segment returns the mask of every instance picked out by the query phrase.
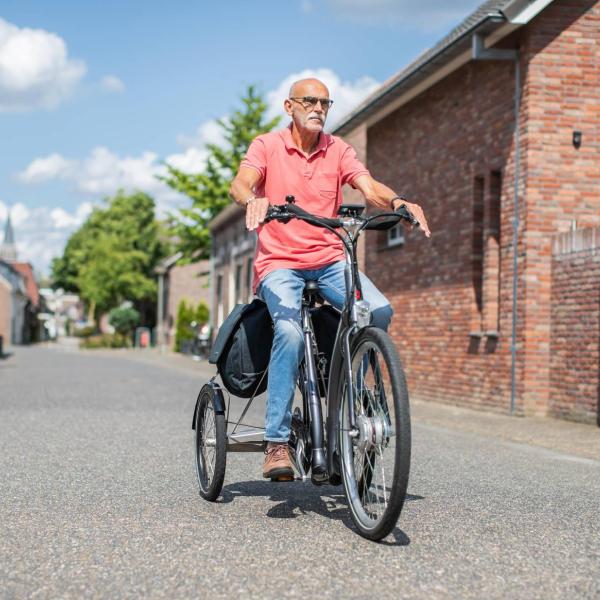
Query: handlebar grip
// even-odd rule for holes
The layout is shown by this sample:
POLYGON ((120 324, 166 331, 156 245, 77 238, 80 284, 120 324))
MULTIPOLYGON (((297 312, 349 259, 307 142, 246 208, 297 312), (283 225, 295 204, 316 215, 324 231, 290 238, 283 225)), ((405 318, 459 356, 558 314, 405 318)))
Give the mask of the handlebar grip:
POLYGON ((407 208, 405 204, 401 204, 396 212, 400 214, 406 220, 412 225, 416 227, 420 227, 419 221, 410 212, 407 208))

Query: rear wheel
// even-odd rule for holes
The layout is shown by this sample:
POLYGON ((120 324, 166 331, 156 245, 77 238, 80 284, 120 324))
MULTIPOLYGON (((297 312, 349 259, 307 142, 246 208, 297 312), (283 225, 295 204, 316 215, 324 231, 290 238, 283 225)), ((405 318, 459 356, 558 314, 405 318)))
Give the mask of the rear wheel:
POLYGON ((342 377, 340 383, 339 444, 341 456, 342 477, 346 495, 353 520, 361 535, 371 540, 381 540, 393 530, 402 509, 406 494, 410 465, 411 439, 410 415, 407 387, 399 357, 388 335, 380 329, 370 327, 361 331, 353 341, 351 349, 352 379, 349 385, 346 377, 342 377), (355 418, 355 427, 350 425, 349 392, 351 388, 355 418))
POLYGON ((218 498, 223 485, 226 463, 226 428, 225 415, 221 412, 217 412, 215 401, 212 390, 206 386, 201 389, 197 404, 195 426, 196 437, 195 442, 195 453, 200 496, 207 500, 214 501, 218 498))

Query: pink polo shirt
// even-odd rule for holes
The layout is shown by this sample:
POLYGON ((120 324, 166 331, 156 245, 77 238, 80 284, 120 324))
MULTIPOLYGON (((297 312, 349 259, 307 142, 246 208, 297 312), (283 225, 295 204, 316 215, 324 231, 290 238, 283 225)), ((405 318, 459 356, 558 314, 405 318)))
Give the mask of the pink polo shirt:
MULTIPOLYGON (((261 178, 255 189, 256 196, 266 196, 272 205, 285 203, 286 195, 294 195, 298 206, 313 214, 328 217, 335 217, 342 200, 342 186, 353 182, 356 177, 370 173, 357 158, 354 149, 338 137, 321 132, 317 147, 308 158, 298 149, 293 140, 290 126, 282 130, 261 135, 253 140, 241 165, 254 169, 260 174, 261 178)), ((332 232, 292 218, 287 224, 275 221, 263 225, 258 228, 258 240, 254 264, 254 280, 253 287, 255 291, 260 281, 270 272, 278 268, 315 269, 344 258, 343 244, 332 232)))

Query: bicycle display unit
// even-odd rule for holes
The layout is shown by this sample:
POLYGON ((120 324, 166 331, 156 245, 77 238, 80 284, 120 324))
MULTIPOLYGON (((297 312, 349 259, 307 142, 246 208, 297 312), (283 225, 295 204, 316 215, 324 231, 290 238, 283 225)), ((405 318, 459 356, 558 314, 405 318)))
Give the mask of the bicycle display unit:
MULTIPOLYGON (((394 530, 405 500, 410 468, 411 431, 408 393, 401 360, 387 332, 370 325, 370 307, 363 297, 357 261, 357 242, 362 231, 390 229, 403 220, 415 226, 419 225, 404 204, 395 212, 362 217, 362 205, 341 205, 337 218, 319 217, 306 212, 296 204, 293 196, 286 196, 286 204, 269 207, 265 222, 275 220, 286 223, 295 218, 329 230, 342 239, 346 260, 345 272, 346 300, 341 311, 331 355, 327 358, 318 346, 312 315, 321 302, 318 281, 306 281, 301 306, 301 323, 304 340, 304 358, 299 369, 298 385, 302 403, 293 410, 289 447, 291 459, 301 479, 316 484, 343 485, 353 522, 361 535, 372 540, 380 540, 394 530)), ((263 428, 244 428, 243 421, 255 397, 250 397, 239 418, 230 422, 230 407, 215 376, 200 391, 194 412, 195 454, 200 495, 206 500, 216 501, 223 487, 227 452, 264 451, 263 428)))

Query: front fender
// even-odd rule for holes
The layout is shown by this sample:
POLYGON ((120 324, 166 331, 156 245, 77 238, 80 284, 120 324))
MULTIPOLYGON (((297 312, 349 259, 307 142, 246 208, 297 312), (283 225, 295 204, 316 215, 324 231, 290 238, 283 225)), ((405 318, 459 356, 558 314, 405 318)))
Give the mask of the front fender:
POLYGON ((339 428, 340 381, 343 376, 344 363, 343 348, 343 340, 348 328, 340 322, 339 328, 332 354, 332 359, 329 371, 329 376, 327 396, 327 448, 328 470, 330 482, 335 485, 341 483, 341 473, 339 455, 339 438, 338 434, 339 428))
POLYGON ((211 380, 202 387, 198 395, 194 410, 192 425, 192 429, 195 429, 197 413, 200 400, 204 393, 211 394, 214 400, 215 410, 217 414, 225 414, 225 403, 222 390, 219 384, 212 380, 211 380))

